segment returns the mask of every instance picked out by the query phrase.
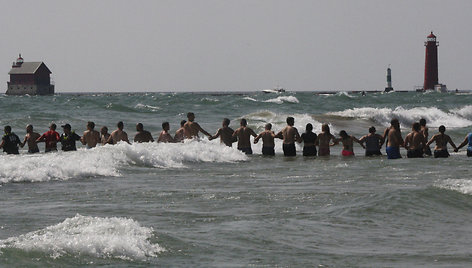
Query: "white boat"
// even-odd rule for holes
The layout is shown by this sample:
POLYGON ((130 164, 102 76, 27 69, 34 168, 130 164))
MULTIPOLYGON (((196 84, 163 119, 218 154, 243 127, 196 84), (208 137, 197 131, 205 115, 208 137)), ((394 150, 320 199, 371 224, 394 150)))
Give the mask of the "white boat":
POLYGON ((283 93, 287 91, 283 88, 277 87, 276 88, 270 89, 266 89, 262 90, 262 92, 267 93, 283 93))

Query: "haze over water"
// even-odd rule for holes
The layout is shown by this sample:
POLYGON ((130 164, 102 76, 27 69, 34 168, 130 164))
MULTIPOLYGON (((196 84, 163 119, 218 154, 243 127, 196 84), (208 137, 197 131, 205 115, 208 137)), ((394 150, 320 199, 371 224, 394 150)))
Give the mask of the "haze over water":
MULTIPOLYGON (((276 158, 260 156, 261 144, 253 145, 255 155, 247 156, 214 140, 178 144, 120 144, 87 150, 80 146, 78 151, 28 155, 23 150, 19 156, 0 155, 0 266, 67 267, 89 265, 120 267, 174 266, 193 267, 287 266, 304 267, 321 265, 329 267, 355 267, 468 266, 472 260, 472 226, 469 222, 472 205, 472 180, 469 174, 470 161, 463 150, 447 159, 404 159, 389 161, 385 157, 365 158, 362 149, 355 144, 355 158, 340 157, 340 146, 333 147, 330 158, 303 158, 299 145, 297 158, 283 158, 280 140, 276 145, 276 158)), ((156 137, 162 122, 170 121, 172 134, 187 112, 192 111, 203 128, 214 134, 225 116, 231 119, 231 127, 236 129, 241 118, 246 118, 250 127, 259 133, 269 121, 277 132, 283 127, 287 116, 295 116, 295 125, 302 134, 307 123, 312 123, 318 133, 321 123, 329 123, 335 135, 342 129, 359 138, 374 124, 380 133, 394 116, 401 121, 403 137, 409 132, 411 124, 423 117, 427 120, 431 135, 436 134, 438 126, 444 124, 456 145, 462 141, 472 125, 472 94, 409 93, 316 95, 308 92, 289 92, 282 94, 244 93, 239 94, 205 93, 98 94, 12 97, 0 95, 1 126, 9 124, 22 139, 26 124, 33 123, 37 132, 44 133, 52 120, 61 125, 68 122, 81 135, 88 120, 95 121, 98 128, 105 124, 112 130, 121 119, 130 137, 134 136, 134 125, 140 121, 156 137)))

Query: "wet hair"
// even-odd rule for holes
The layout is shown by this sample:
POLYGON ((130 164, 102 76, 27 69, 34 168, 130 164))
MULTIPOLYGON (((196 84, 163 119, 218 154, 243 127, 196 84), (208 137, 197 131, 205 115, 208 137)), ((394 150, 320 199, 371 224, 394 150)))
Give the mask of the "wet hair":
POLYGON ((392 124, 390 125, 394 125, 399 124, 399 120, 397 118, 393 118, 390 123, 392 124))
POLYGON ((183 127, 186 122, 186 120, 182 120, 180 123, 181 127, 183 127))
POLYGON ((419 120, 419 124, 422 126, 426 126, 426 119, 422 118, 419 120))
POLYGON ((95 125, 95 123, 91 121, 90 120, 87 124, 87 126, 91 128, 92 129, 94 129, 95 125))
POLYGON ((272 126, 272 124, 271 123, 267 123, 265 126, 265 129, 270 130, 271 130, 272 126))
POLYGON ((413 130, 418 131, 420 130, 420 124, 418 122, 414 122, 416 123, 413 123, 412 128, 413 130))
POLYGON ((243 119, 240 120, 240 124, 243 126, 247 126, 247 120, 243 118, 243 119))
POLYGON ((224 118, 223 120, 223 124, 227 126, 229 126, 230 122, 231 121, 227 118, 224 118))
POLYGON ((346 131, 345 130, 341 130, 339 133, 339 134, 342 138, 343 139, 347 139, 349 137, 346 131))
POLYGON ((10 133, 11 131, 11 126, 8 125, 4 127, 5 134, 6 133, 10 133))
POLYGON ((136 128, 138 131, 142 131, 143 129, 143 124, 142 123, 138 123, 136 126, 136 128))
POLYGON ((373 126, 372 125, 369 129, 369 133, 375 133, 376 132, 376 128, 373 126))
POLYGON ((286 121, 288 125, 293 126, 295 121, 293 117, 287 117, 286 121))
POLYGON ((51 129, 56 130, 57 127, 55 123, 52 123, 50 126, 51 129))
POLYGON ((31 128, 32 131, 33 129, 33 125, 32 124, 28 124, 26 127, 26 129, 31 128))
POLYGON ((313 125, 310 123, 309 122, 306 126, 306 132, 312 132, 313 128, 313 125))
POLYGON ((120 121, 117 123, 117 127, 120 129, 123 129, 124 127, 124 125, 122 121, 120 121))
POLYGON ((442 133, 444 133, 446 130, 445 126, 443 125, 442 124, 439 128, 439 132, 442 133))
POLYGON ((108 128, 106 126, 102 126, 100 131, 106 130, 106 132, 108 132, 108 128))
POLYGON ((187 114, 187 118, 192 117, 190 116, 194 116, 194 113, 192 112, 188 112, 187 114))
POLYGON ((328 124, 323 124, 322 127, 322 131, 328 133, 330 133, 330 128, 328 124))
POLYGON ((163 122, 162 124, 162 128, 165 129, 165 128, 170 126, 169 123, 170 122, 163 122))

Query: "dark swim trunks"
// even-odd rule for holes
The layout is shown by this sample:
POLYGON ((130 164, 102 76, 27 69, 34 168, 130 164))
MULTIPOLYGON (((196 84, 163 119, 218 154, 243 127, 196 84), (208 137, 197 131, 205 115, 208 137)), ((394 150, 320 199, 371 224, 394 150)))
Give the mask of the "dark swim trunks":
POLYGON ((303 149, 303 156, 315 156, 317 155, 317 151, 316 146, 312 145, 314 146, 304 146, 303 149))
POLYGON ((423 158, 423 150, 421 149, 417 149, 413 150, 408 150, 407 153, 407 157, 410 158, 423 158))
POLYGON ((248 147, 244 148, 239 148, 237 149, 243 152, 248 155, 249 155, 253 153, 251 147, 248 147))
POLYGON ((295 144, 283 144, 284 157, 285 156, 296 156, 296 151, 295 144))
POLYGON ((399 147, 386 146, 386 152, 389 160, 390 159, 395 159, 402 158, 400 152, 399 147))
POLYGON ((446 158, 450 156, 450 154, 449 154, 447 149, 443 149, 445 150, 435 150, 434 153, 434 158, 446 158))
POLYGON ((274 156, 275 154, 275 152, 274 147, 267 147, 263 146, 262 149, 262 154, 265 155, 274 156))
POLYGON ((431 150, 429 146, 427 146, 424 151, 424 154, 428 156, 431 156, 432 154, 431 150))
POLYGON ((468 149, 467 152, 467 156, 470 157, 472 156, 472 151, 468 149))
POLYGON ((39 153, 39 151, 40 153, 39 148, 33 148, 35 149, 30 149, 29 148, 28 153, 32 154, 35 153, 39 153))
POLYGON ((380 151, 381 150, 378 150, 374 151, 367 151, 365 152, 365 156, 378 156, 382 155, 380 151))

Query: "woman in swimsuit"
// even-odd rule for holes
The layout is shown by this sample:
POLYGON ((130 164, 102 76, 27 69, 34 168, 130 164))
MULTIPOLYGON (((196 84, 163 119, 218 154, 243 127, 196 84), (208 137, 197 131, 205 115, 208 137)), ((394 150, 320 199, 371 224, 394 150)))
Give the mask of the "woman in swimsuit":
POLYGON ((317 154, 317 147, 316 149, 317 141, 317 134, 313 132, 312 133, 313 127, 314 126, 310 123, 309 122, 306 126, 306 132, 301 135, 301 139, 302 139, 304 143, 303 152, 303 156, 316 156, 317 154))
POLYGON ((342 156, 354 156, 353 145, 353 143, 354 141, 358 143, 365 149, 365 147, 362 142, 361 142, 355 137, 347 134, 347 132, 343 130, 341 130, 339 134, 342 137, 340 138, 335 140, 335 144, 332 145, 334 145, 340 143, 338 142, 342 142, 343 145, 342 156))

